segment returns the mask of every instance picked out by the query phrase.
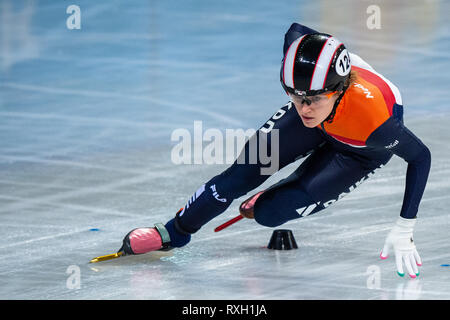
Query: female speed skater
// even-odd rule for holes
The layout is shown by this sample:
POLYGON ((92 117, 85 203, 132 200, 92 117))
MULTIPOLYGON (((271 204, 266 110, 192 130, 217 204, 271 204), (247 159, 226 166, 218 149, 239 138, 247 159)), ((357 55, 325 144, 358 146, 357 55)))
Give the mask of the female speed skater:
POLYGON ((244 163, 236 161, 223 172, 212 178, 199 188, 184 207, 177 212, 166 224, 158 223, 153 227, 133 229, 125 237, 119 252, 125 255, 184 247, 201 227, 226 210, 234 200, 244 195, 261 185, 270 175, 261 174, 261 169, 268 165, 262 161, 249 161, 250 141, 254 139, 268 144, 278 143, 278 170, 301 158, 306 158, 291 175, 268 188, 253 195, 240 205, 240 214, 266 227, 280 226, 288 221, 314 214, 326 208, 350 192, 388 162, 394 154, 407 161, 406 184, 400 215, 387 237, 380 255, 381 259, 386 259, 390 251, 394 250, 398 276, 405 276, 403 265, 411 278, 417 277, 422 263, 413 240, 413 231, 420 202, 426 185, 431 164, 431 154, 428 148, 404 125, 402 99, 398 88, 358 56, 348 52, 344 44, 334 37, 294 23, 285 35, 284 52, 280 73, 281 84, 291 100, 276 112, 247 142, 241 152, 246 157, 244 163), (274 132, 279 136, 275 141, 274 132))

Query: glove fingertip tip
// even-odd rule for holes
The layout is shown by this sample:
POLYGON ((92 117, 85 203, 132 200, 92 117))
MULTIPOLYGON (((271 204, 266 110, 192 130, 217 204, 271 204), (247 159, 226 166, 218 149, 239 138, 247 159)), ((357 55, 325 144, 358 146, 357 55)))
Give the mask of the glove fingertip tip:
POLYGON ((383 253, 380 254, 380 259, 384 260, 388 258, 389 255, 383 256, 383 253))
POLYGON ((403 273, 397 272, 397 273, 400 277, 404 277, 405 274, 403 273))

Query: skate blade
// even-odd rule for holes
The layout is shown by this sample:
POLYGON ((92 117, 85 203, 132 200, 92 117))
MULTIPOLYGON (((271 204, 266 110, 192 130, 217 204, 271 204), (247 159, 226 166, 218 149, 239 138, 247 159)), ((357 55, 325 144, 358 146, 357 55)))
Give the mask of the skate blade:
POLYGON ((124 255, 124 252, 122 251, 116 253, 102 256, 97 257, 91 260, 90 259, 90 263, 95 263, 109 260, 118 258, 124 255))

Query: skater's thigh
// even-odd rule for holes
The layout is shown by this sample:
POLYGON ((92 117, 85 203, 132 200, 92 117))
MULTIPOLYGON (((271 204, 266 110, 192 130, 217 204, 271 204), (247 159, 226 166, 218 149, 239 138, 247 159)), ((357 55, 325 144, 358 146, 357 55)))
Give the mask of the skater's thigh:
POLYGON ((359 158, 355 158, 350 154, 345 154, 334 150, 331 145, 326 145, 313 154, 301 164, 294 174, 298 177, 298 186, 306 192, 320 205, 326 206, 338 200, 353 190, 360 184, 374 174, 376 169, 382 166, 382 164, 368 166, 366 162, 362 162, 359 158))
POLYGON ((335 151, 331 146, 327 144, 318 149, 305 160, 295 172, 285 179, 276 184, 259 197, 255 205, 255 220, 264 225, 277 226, 290 220, 306 216, 322 210, 343 197, 372 175, 377 167, 370 168, 355 158, 335 151))

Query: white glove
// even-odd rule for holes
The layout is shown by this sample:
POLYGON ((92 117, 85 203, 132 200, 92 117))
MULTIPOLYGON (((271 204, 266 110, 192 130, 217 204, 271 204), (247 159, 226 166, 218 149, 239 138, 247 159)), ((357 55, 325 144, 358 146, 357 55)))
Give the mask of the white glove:
POLYGON ((413 240, 413 230, 416 222, 416 218, 412 219, 407 219, 399 217, 395 225, 388 235, 383 249, 380 255, 380 259, 387 259, 392 246, 393 247, 395 254, 397 270, 398 276, 404 277, 403 264, 404 263, 411 278, 415 278, 419 275, 418 266, 423 265, 413 240))

